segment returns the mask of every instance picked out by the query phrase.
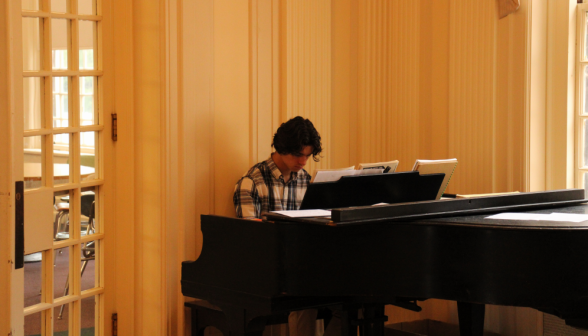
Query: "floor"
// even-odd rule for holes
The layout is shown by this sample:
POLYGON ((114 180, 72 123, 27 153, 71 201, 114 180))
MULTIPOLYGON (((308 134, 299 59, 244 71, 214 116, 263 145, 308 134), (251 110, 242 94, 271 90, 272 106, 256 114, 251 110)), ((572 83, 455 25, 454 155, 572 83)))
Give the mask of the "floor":
MULTIPOLYGON (((25 263, 24 269, 25 273, 25 307, 27 307, 41 302, 41 297, 42 263, 38 255, 26 258, 30 261, 25 263)), ((64 296, 65 285, 68 273, 69 248, 65 248, 56 256, 54 271, 54 296, 55 298, 64 296)), ((94 297, 89 297, 81 301, 81 327, 84 332, 83 335, 93 335, 93 329, 95 321, 95 301, 94 297)), ((42 327, 41 322, 41 313, 36 313, 25 317, 25 335, 29 336, 41 334, 42 327)), ((56 318, 60 310, 60 306, 55 308, 54 332, 60 332, 60 335, 67 335, 69 327, 69 310, 66 304, 61 319, 56 318)), ((82 276, 81 288, 83 290, 91 288, 95 286, 95 265, 94 260, 90 260, 82 276)))

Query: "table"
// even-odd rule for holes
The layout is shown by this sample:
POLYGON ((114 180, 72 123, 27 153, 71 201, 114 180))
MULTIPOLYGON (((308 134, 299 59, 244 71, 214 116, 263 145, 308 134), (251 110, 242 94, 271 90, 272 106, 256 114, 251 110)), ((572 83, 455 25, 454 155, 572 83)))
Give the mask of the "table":
MULTIPOLYGON (((25 189, 37 188, 42 186, 42 167, 41 163, 24 163, 24 172, 25 189)), ((54 164, 54 180, 55 184, 63 184, 68 182, 70 174, 69 168, 69 164, 65 163, 61 163, 57 164, 54 164)), ((95 172, 95 168, 86 166, 80 166, 80 172, 82 180, 95 172)))

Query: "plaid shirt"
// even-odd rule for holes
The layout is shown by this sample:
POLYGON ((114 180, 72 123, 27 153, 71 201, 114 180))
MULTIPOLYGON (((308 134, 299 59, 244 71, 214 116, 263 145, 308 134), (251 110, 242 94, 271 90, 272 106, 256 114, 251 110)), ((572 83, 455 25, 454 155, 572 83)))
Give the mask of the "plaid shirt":
POLYGON ((236 183, 233 200, 235 206, 237 217, 244 218, 260 218, 262 213, 271 211, 288 210, 298 210, 310 181, 311 176, 303 169, 298 172, 291 172, 290 179, 286 184, 282 175, 270 155, 270 158, 255 165, 236 183))

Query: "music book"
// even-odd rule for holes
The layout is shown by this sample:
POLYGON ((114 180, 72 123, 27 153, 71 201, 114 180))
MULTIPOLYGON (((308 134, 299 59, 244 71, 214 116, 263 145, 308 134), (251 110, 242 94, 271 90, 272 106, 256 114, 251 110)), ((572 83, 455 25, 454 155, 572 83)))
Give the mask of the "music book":
POLYGON ((512 192, 507 192, 495 193, 475 194, 457 194, 455 198, 459 199, 464 198, 475 198, 480 197, 497 196, 508 195, 512 194, 516 194, 520 193, 519 191, 516 191, 512 192))
POLYGON ((385 173, 391 173, 395 172, 399 162, 398 160, 395 160, 387 162, 369 163, 361 163, 360 162, 358 170, 375 169, 382 169, 384 174, 385 173))
POLYGON ((444 179, 437 195, 436 200, 439 200, 441 196, 444 192, 446 188, 457 165, 457 159, 453 158, 454 159, 438 160, 421 160, 417 159, 413 167, 412 171, 419 171, 420 175, 427 174, 431 174, 444 173, 445 175, 444 179))
POLYGON ((314 174, 311 180, 311 183, 325 182, 329 182, 338 181, 342 177, 347 176, 370 175, 374 175, 383 173, 384 169, 380 168, 369 169, 361 170, 355 170, 353 166, 352 167, 340 169, 317 169, 314 174))
POLYGON ((332 169, 315 169, 311 179, 311 183, 317 182, 332 181, 332 177, 337 179, 343 176, 352 175, 355 168, 353 165, 349 167, 332 169), (318 175, 318 180, 317 178, 318 175))

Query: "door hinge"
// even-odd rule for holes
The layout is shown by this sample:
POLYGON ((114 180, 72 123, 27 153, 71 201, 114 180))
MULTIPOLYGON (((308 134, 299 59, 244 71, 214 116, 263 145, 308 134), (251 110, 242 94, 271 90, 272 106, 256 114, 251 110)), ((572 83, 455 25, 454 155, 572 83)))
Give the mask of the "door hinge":
POLYGON ((117 114, 115 113, 113 113, 111 114, 112 118, 112 139, 113 141, 117 141, 117 114))
POLYGON ((112 334, 113 336, 117 336, 118 335, 117 324, 118 324, 117 319, 117 313, 113 313, 115 314, 112 314, 112 334))

